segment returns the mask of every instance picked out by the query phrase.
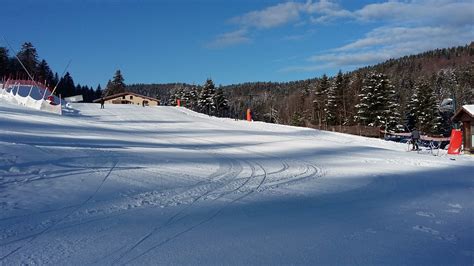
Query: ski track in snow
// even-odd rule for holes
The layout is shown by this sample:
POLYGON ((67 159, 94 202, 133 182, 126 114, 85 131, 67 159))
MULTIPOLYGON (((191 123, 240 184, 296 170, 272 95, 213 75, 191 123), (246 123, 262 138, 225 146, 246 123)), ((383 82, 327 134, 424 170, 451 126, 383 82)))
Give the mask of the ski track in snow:
MULTIPOLYGON (((321 173, 320 168, 316 166, 307 164, 304 165, 305 169, 302 171, 285 175, 285 172, 293 168, 300 169, 301 165, 294 162, 278 159, 283 167, 268 174, 264 166, 256 162, 250 162, 247 160, 227 158, 231 166, 227 166, 210 175, 207 179, 198 182, 183 192, 175 195, 178 198, 182 195, 186 195, 181 199, 170 200, 179 204, 188 204, 165 222, 164 225, 153 228, 149 233, 143 236, 120 256, 113 262, 117 262, 139 245, 158 231, 162 230, 176 222, 178 222, 186 216, 186 210, 190 209, 195 203, 202 199, 210 198, 214 201, 227 197, 233 193, 245 193, 230 201, 230 204, 243 199, 255 192, 261 192, 268 189, 301 181, 309 177, 314 177, 321 173), (255 174, 257 170, 254 165, 258 166, 263 172, 261 181, 256 186, 252 187, 251 184, 255 178, 261 176, 255 174), (247 164, 251 170, 251 174, 246 178, 238 177, 243 170, 243 163, 247 164), (267 175, 275 175, 275 179, 271 181, 267 187, 263 187, 267 175), (232 173, 232 168, 240 169, 232 173)), ((82 203, 77 205, 68 206, 53 210, 47 210, 40 212, 19 216, 9 217, 0 219, 0 221, 23 218, 29 216, 54 212, 58 212, 73 208, 65 216, 53 221, 43 229, 41 231, 5 242, 0 243, 0 246, 7 246, 25 240, 27 241, 20 245, 2 257, 0 259, 3 260, 14 254, 40 237, 53 229, 75 214, 81 209, 98 193, 113 169, 116 167, 116 163, 109 171, 95 192, 82 203)), ((73 175, 78 175, 87 174, 95 171, 76 170, 75 172, 69 171, 63 174, 55 175, 48 174, 47 177, 43 177, 34 179, 25 179, 19 183, 20 186, 32 182, 44 180, 50 178, 69 177, 73 175)), ((238 148, 222 143, 201 138, 194 138, 176 134, 174 135, 178 138, 187 138, 188 141, 202 142, 227 146, 231 149, 238 149, 244 152, 253 152, 243 148, 238 148)), ((172 238, 173 239, 210 220, 218 215, 225 208, 221 208, 216 211, 212 212, 208 218, 182 231, 172 238)), ((27 145, 35 148, 44 153, 50 153, 51 151, 40 147, 42 146, 27 143, 27 145)), ((54 165, 60 167, 74 168, 75 165, 69 165, 62 163, 54 162, 54 165)), ((5 182, 1 185, 6 185, 10 183, 18 184, 18 179, 9 182, 5 182)), ((216 159, 224 157, 226 155, 219 154, 213 154, 216 159)), ((254 152, 263 157, 273 157, 266 154, 254 152)), ((105 111, 105 113, 115 116, 113 112, 105 111)), ((110 218, 116 217, 116 215, 112 215, 109 211, 110 218)), ((167 200, 173 196, 167 195, 167 200)), ((71 228, 66 225, 61 228, 71 228)), ((152 248, 160 246, 165 243, 162 243, 152 248)), ((167 239, 166 242, 170 241, 172 239, 167 239)), ((168 142, 177 144, 173 141, 168 142)), ((83 220, 84 214, 80 219, 83 220)), ((106 219, 109 217, 102 217, 106 219)))
MULTIPOLYGON (((243 199, 255 192, 261 192, 261 189, 269 175, 273 175, 285 172, 286 170, 290 168, 289 163, 280 159, 283 167, 273 172, 267 173, 267 171, 263 165, 257 162, 252 162, 264 172, 260 175, 256 175, 256 168, 251 162, 247 161, 246 162, 252 170, 251 174, 246 178, 244 182, 234 188, 231 188, 220 194, 212 200, 217 200, 229 195, 229 194, 240 191, 250 182, 260 176, 263 177, 256 187, 249 186, 248 192, 242 195, 238 196, 223 207, 218 209, 217 211, 213 211, 209 217, 204 219, 189 227, 149 248, 140 254, 125 262, 126 264, 136 260, 142 256, 176 238, 183 234, 188 232, 199 226, 204 224, 210 221, 223 211, 223 209, 231 204, 243 199)), ((141 244, 159 231, 171 225, 176 221, 175 218, 182 214, 185 210, 189 209, 192 205, 200 199, 216 191, 220 188, 230 186, 237 178, 237 177, 242 171, 231 175, 231 180, 220 187, 215 189, 213 188, 206 191, 194 199, 193 199, 192 204, 187 206, 174 215, 163 225, 155 228, 150 232, 144 236, 131 247, 121 254, 112 264, 116 264, 128 254, 134 250, 137 246, 141 244)), ((305 178, 312 177, 316 177, 318 173, 321 173, 320 168, 313 165, 306 165, 304 172, 294 175, 293 178, 288 178, 292 181, 279 182, 277 181, 270 187, 289 183, 299 181, 305 178), (300 176, 304 176, 301 179, 300 176)), ((271 156, 261 153, 255 153, 261 156, 271 156)), ((205 141, 201 139, 192 138, 196 140, 205 141)), ((242 150, 249 151, 243 148, 238 148, 242 150)))
MULTIPOLYGON (((57 225, 59 224, 84 206, 92 199, 95 197, 105 183, 107 179, 113 171, 116 166, 118 162, 115 162, 99 185, 92 195, 89 196, 85 201, 80 204, 74 209, 65 216, 58 220, 54 222, 43 230, 38 233, 31 236, 24 237, 20 239, 19 240, 24 240, 28 239, 25 244, 21 245, 14 249, 13 250, 2 257, 0 257, 0 261, 5 259, 19 251, 26 246, 31 244, 34 241, 46 233, 57 225)), ((15 240, 16 243, 18 240, 15 240)))
MULTIPOLYGON (((10 107, 1 110, 5 115, 0 122, 10 126, 0 128, 0 208, 6 212, 0 216, 0 264, 56 264, 66 263, 71 256, 77 256, 89 264, 146 264, 190 235, 208 230, 205 225, 214 224, 227 217, 229 210, 270 199, 321 194, 323 198, 334 193, 360 193, 355 202, 371 201, 370 192, 380 195, 397 191, 400 180, 383 177, 388 174, 416 171, 420 168, 436 170, 454 164, 462 166, 474 162, 465 156, 458 163, 447 160, 446 155, 435 157, 404 152, 405 145, 335 133, 326 133, 313 130, 214 118, 173 107, 141 108, 134 106, 108 106, 102 111, 92 104, 78 104, 79 115, 50 116, 44 117, 45 126, 34 127, 42 118, 41 113, 10 107), (87 228, 95 229, 100 234, 117 234, 117 241, 101 253, 91 256, 81 253, 94 238, 87 228), (134 233, 127 232, 125 242, 115 230, 121 221, 144 214, 156 217, 134 233), (332 151, 343 148, 348 149, 354 157, 344 157, 332 151), (88 232, 71 238, 66 237, 73 232, 88 232), (50 185, 52 199, 43 194, 50 185), (34 200, 30 202, 22 193, 30 193, 34 200), (56 253, 43 253, 48 249, 57 249, 56 253), (57 197, 62 204, 54 203, 57 197), (373 154, 383 154, 387 159, 373 154)), ((452 244, 461 243, 460 232, 469 232, 469 226, 453 232, 437 229, 449 225, 449 215, 468 215, 471 207, 460 199, 448 200, 441 211, 416 205, 410 216, 413 221, 403 223, 404 232, 409 229, 422 233, 415 236, 425 241, 427 235, 452 244)), ((349 242, 403 229, 381 228, 373 225, 341 237, 349 242)), ((322 218, 333 216, 333 212, 327 212, 322 218)), ((344 196, 334 199, 345 203, 344 196)), ((473 254, 464 250, 461 254, 473 254)))

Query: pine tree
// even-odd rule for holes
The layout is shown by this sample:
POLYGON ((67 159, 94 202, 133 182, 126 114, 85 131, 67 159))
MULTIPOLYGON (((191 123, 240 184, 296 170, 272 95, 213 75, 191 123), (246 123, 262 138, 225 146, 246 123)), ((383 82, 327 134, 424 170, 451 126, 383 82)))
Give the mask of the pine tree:
POLYGON ((328 77, 324 73, 314 93, 315 94, 315 98, 313 102, 313 111, 315 115, 314 115, 317 120, 318 124, 321 126, 323 121, 325 121, 324 109, 325 109, 327 99, 326 98, 326 93, 329 87, 329 82, 328 77))
POLYGON ((98 99, 98 98, 102 97, 103 92, 100 84, 99 83, 95 91, 94 95, 94 99, 98 99))
POLYGON ((419 122, 418 118, 420 115, 420 108, 421 110, 419 95, 419 87, 415 85, 412 90, 412 94, 410 100, 407 105, 406 110, 407 108, 406 117, 406 122, 407 130, 411 131, 412 130, 416 127, 418 126, 419 122))
POLYGON ((326 99, 326 101, 324 104, 324 117, 323 121, 328 125, 335 125, 336 123, 336 114, 338 109, 336 92, 338 88, 337 80, 335 79, 327 89, 323 92, 326 99))
POLYGON ((216 107, 213 99, 215 92, 215 86, 212 80, 208 78, 202 89, 199 95, 198 104, 199 111, 206 114, 211 115, 215 113, 216 107))
POLYGON ((334 109, 335 117, 335 123, 340 125, 346 123, 346 116, 347 112, 345 102, 345 93, 348 81, 349 80, 343 76, 342 71, 339 71, 335 79, 334 78, 333 84, 335 92, 335 106, 337 106, 338 107, 334 109))
POLYGON ((179 98, 181 106, 185 106, 186 102, 184 98, 185 98, 186 89, 184 87, 180 86, 175 89, 173 94, 171 96, 170 100, 170 104, 176 106, 179 98))
POLYGON ((368 75, 364 82, 360 96, 360 102, 356 107, 358 111, 357 114, 357 120, 364 125, 376 127, 383 127, 388 131, 397 131, 403 128, 399 123, 400 122, 399 105, 397 102, 394 86, 390 82, 386 75, 373 72, 368 75))
POLYGON ((291 118, 291 120, 290 124, 293 126, 304 126, 304 120, 302 114, 298 112, 294 112, 291 118))
POLYGON ((363 125, 373 126, 376 118, 375 114, 376 110, 375 101, 376 103, 375 89, 377 82, 377 73, 371 73, 363 80, 363 84, 359 95, 360 99, 359 103, 356 105, 357 113, 354 119, 363 125))
POLYGON ((217 116, 222 117, 222 116, 226 116, 228 114, 229 106, 227 98, 225 96, 222 88, 218 88, 213 98, 216 108, 217 112, 217 116))
POLYGON ((57 71, 54 75, 53 81, 52 82, 50 86, 54 88, 53 86, 59 85, 58 84, 59 80, 60 81, 57 71))
POLYGON ((123 76, 122 75, 120 70, 117 70, 114 75, 113 80, 108 82, 105 92, 105 96, 108 96, 116 94, 125 92, 126 85, 125 85, 123 76))
POLYGON ((53 84, 54 80, 54 76, 48 64, 45 60, 43 60, 39 63, 38 67, 37 80, 38 80, 42 83, 51 87, 51 86, 55 86, 55 84, 53 84))
POLYGON ((6 48, 2 47, 0 47, 0 80, 8 78, 7 76, 9 73, 9 64, 8 51, 6 48))
POLYGON ((18 52, 17 56, 18 58, 23 64, 30 74, 34 76, 37 71, 38 65, 38 56, 37 51, 34 47, 31 42, 25 42, 22 46, 21 50, 18 52))
POLYGON ((429 134, 441 134, 441 125, 442 119, 439 112, 439 107, 437 97, 432 86, 425 80, 421 79, 417 84, 419 92, 419 97, 420 101, 418 113, 419 128, 422 131, 429 134))
POLYGON ((199 95, 198 88, 195 86, 194 86, 190 89, 189 94, 189 106, 191 109, 196 111, 198 107, 198 101, 199 95))
POLYGON ((108 92, 112 90, 112 84, 111 80, 108 80, 108 81, 104 90, 102 94, 102 97, 105 97, 109 95, 112 95, 112 93, 108 94, 110 93, 108 92))
POLYGON ((75 95, 75 91, 76 87, 74 84, 74 82, 69 72, 68 71, 60 81, 57 88, 56 92, 56 95, 60 95, 63 97, 67 97, 75 95))
POLYGON ((379 74, 379 80, 377 92, 378 94, 378 103, 380 103, 380 118, 377 124, 381 126, 384 126, 386 131, 392 132, 399 131, 403 130, 403 126, 400 125, 401 117, 399 111, 400 106, 397 99, 396 94, 395 88, 385 74, 379 74))
POLYGON ((188 88, 186 88, 183 93, 182 96, 182 105, 186 107, 186 108, 190 108, 191 106, 191 90, 188 88))

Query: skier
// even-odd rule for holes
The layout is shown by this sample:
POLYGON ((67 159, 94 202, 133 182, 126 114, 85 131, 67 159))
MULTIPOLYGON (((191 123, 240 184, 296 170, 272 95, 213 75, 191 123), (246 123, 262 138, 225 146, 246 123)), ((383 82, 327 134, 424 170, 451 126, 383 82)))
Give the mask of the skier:
POLYGON ((100 101, 101 107, 101 109, 104 109, 104 105, 105 101, 103 97, 102 97, 100 101))
POLYGON ((419 150, 418 141, 420 139, 420 135, 419 131, 418 131, 415 126, 415 129, 414 127, 411 133, 411 138, 413 146, 412 151, 417 150, 419 150))

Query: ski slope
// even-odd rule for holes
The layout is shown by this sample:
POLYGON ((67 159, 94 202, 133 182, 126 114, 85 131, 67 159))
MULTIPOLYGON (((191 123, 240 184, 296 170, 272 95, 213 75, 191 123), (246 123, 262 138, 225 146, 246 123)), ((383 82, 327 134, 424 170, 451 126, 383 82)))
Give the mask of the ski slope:
POLYGON ((35 111, 0 101, 0 265, 37 264, 72 265, 123 265, 189 264, 200 265, 247 264, 255 265, 270 264, 378 265, 382 264, 437 265, 472 265, 474 253, 474 158, 467 155, 450 157, 444 153, 436 157, 424 151, 418 153, 406 152, 406 145, 381 140, 302 128, 208 117, 182 108, 108 105, 102 111, 97 104, 75 104, 61 116, 35 111))

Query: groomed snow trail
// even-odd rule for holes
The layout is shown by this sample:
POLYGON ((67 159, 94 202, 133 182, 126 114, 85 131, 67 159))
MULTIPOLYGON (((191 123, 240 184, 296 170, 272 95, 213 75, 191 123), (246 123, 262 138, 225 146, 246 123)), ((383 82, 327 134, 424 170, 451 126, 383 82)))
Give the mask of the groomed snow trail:
POLYGON ((144 108, 140 106, 108 105, 101 111, 96 104, 77 104, 63 116, 45 114, 0 102, 0 264, 98 264, 102 265, 143 264, 418 264, 471 264, 474 252, 473 182, 474 160, 469 156, 451 158, 445 154, 435 157, 425 153, 407 153, 405 145, 379 140, 300 128, 209 117, 183 108, 169 107, 144 108))

